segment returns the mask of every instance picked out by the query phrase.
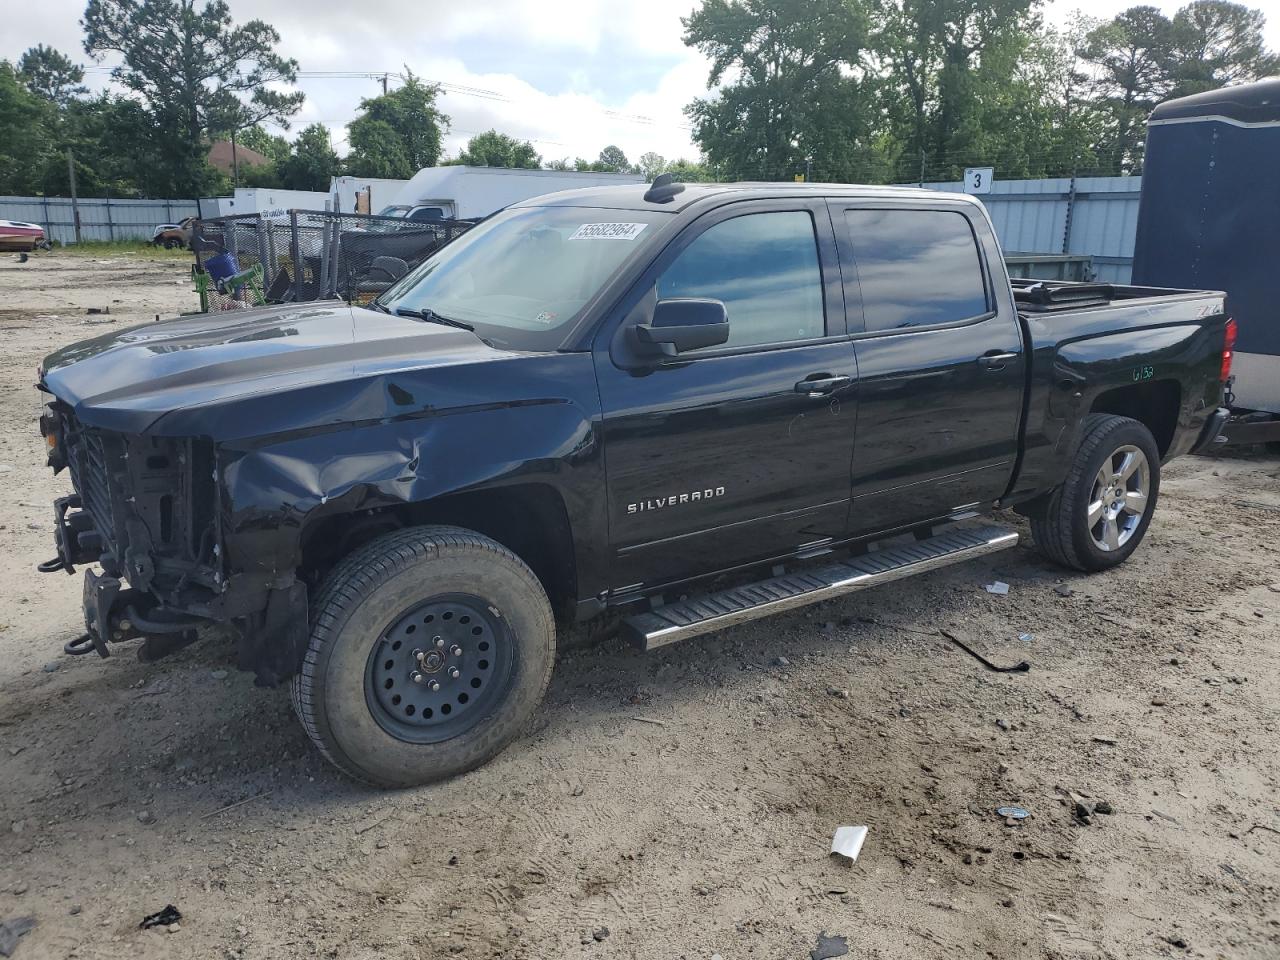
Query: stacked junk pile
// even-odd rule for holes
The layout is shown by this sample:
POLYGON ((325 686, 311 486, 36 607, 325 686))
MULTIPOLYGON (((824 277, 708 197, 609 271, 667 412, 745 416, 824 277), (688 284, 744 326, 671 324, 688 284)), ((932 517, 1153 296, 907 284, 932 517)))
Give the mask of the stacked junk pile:
POLYGON ((277 214, 245 214, 195 221, 190 242, 196 258, 193 273, 203 312, 243 309, 270 304, 335 299, 364 304, 378 295, 444 245, 473 225, 475 221, 451 220, 409 221, 404 219, 322 211, 289 211, 277 214))

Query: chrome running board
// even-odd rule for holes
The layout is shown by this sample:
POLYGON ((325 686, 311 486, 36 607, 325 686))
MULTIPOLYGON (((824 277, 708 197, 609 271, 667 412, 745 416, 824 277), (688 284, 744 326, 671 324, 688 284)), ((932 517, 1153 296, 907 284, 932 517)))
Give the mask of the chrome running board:
POLYGON ((1020 538, 1016 531, 987 524, 977 527, 955 527, 925 540, 890 546, 826 566, 787 574, 663 606, 649 612, 631 616, 623 621, 623 633, 639 648, 646 651, 684 639, 944 567, 1015 546, 1020 538))

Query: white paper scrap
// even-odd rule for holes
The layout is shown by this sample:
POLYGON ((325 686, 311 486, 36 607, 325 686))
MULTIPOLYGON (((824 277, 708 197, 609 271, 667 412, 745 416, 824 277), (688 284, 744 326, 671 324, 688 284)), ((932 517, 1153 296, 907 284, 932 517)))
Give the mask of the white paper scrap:
POLYGON ((847 858, 851 861, 856 861, 868 833, 868 826, 839 826, 836 831, 832 841, 831 852, 847 858))

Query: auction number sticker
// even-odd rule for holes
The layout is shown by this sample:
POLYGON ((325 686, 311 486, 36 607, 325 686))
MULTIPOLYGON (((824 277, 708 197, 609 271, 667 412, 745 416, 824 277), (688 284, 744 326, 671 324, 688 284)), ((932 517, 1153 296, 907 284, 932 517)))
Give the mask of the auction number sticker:
POLYGON ((590 223, 581 225, 568 239, 573 240, 599 239, 610 240, 634 240, 643 230, 647 225, 643 223, 590 223))

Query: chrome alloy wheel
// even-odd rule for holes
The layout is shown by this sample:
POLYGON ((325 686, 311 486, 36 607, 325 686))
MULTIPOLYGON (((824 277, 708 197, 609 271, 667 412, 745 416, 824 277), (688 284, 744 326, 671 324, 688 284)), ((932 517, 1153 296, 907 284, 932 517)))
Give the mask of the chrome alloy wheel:
POLYGON ((1151 469, 1146 456, 1141 449, 1132 445, 1124 445, 1115 450, 1103 463, 1095 478, 1088 504, 1088 527, 1095 544, 1101 551, 1110 552, 1120 549, 1134 536, 1148 508, 1151 485, 1151 469))

